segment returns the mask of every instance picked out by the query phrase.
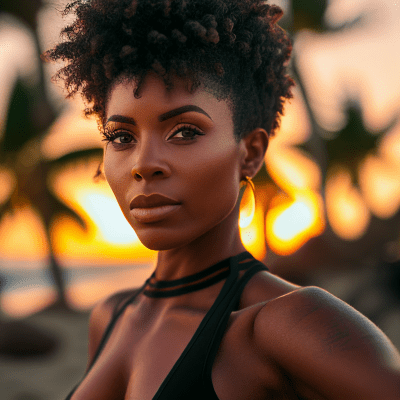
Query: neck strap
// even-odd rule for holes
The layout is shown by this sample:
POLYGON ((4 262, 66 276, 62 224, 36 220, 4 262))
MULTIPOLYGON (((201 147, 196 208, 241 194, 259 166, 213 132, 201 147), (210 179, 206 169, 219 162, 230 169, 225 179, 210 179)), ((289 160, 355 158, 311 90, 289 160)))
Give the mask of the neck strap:
MULTIPOLYGON (((230 257, 215 264, 199 272, 179 279, 171 280, 155 280, 155 273, 147 280, 143 292, 144 295, 155 298, 164 297, 170 297, 177 296, 203 289, 219 282, 228 277, 229 273, 230 257)), ((239 263, 240 262, 248 259, 252 261, 255 259, 253 257, 249 252, 245 251, 236 256, 239 263)), ((243 263, 238 265, 241 270, 247 268, 247 263, 243 263)))

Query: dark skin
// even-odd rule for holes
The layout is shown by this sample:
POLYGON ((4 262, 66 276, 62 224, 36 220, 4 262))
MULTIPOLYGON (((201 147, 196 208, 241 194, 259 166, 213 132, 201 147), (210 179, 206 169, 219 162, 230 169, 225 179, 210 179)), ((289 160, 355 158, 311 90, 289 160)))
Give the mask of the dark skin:
MULTIPOLYGON (((227 101, 218 101, 202 87, 190 95, 182 81, 176 80, 174 89, 168 93, 161 79, 148 74, 139 99, 133 97, 134 84, 128 80, 116 83, 109 96, 107 110, 108 128, 114 132, 114 138, 106 147, 104 159, 105 174, 123 212, 144 245, 159 251, 155 277, 162 280, 177 279, 197 272, 226 258, 246 251, 239 236, 238 219, 239 210, 238 197, 240 181, 246 176, 254 176, 261 167, 268 144, 268 134, 262 129, 255 129, 237 144, 233 135, 232 114, 227 101), (129 208, 130 201, 138 194, 161 193, 182 203, 174 212, 155 222, 143 223, 134 218, 129 208), (202 111, 189 111, 161 121, 159 116, 187 105, 200 107, 202 111)), ((212 380, 215 391, 221 400, 266 399, 400 399, 400 355, 383 333, 362 315, 322 289, 309 287, 301 288, 266 272, 259 272, 247 284, 242 294, 238 311, 232 313, 213 365, 212 380)), ((223 286, 221 282, 205 289, 176 297, 150 298, 140 294, 119 319, 101 355, 72 398, 78 399, 112 399, 151 400, 188 343, 223 286)), ((97 305, 91 314, 89 340, 89 365, 116 304, 133 292, 120 292, 97 305)))

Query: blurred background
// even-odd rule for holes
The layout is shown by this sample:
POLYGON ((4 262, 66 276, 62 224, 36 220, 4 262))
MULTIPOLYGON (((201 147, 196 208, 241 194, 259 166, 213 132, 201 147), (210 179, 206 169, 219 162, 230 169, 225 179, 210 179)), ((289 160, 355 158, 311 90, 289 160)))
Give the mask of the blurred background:
MULTIPOLYGON (((290 69, 296 83, 293 99, 287 104, 280 130, 270 143, 263 169, 255 178, 256 194, 255 215, 250 221, 241 220, 241 235, 246 248, 278 275, 302 285, 319 285, 344 300, 370 318, 400 347, 400 0, 274 0, 286 12, 279 24, 291 34, 294 49, 290 69)), ((61 87, 51 83, 50 78, 60 66, 42 64, 38 55, 58 42, 60 29, 69 21, 60 15, 67 0, 2 0, 0 11, 0 395, 5 400, 62 399, 82 375, 86 362, 88 313, 97 301, 115 291, 140 285, 151 274, 157 254, 143 247, 124 218, 105 181, 93 179, 102 156, 102 143, 95 121, 83 118, 81 98, 67 101, 61 87)))

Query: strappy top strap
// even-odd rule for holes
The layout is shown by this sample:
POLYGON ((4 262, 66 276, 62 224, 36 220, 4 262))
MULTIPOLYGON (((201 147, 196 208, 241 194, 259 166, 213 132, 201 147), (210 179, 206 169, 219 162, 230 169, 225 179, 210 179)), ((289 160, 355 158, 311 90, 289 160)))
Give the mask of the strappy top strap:
POLYGON ((104 333, 98 346, 95 354, 89 366, 84 374, 82 378, 74 388, 70 392, 65 400, 70 400, 72 396, 89 372, 95 363, 107 341, 119 317, 125 310, 128 305, 133 302, 145 286, 147 281, 142 287, 138 289, 130 296, 123 303, 121 307, 119 303, 113 310, 112 318, 109 323, 104 333))
POLYGON ((251 265, 240 279, 235 286, 235 294, 231 299, 225 311, 223 316, 220 320, 216 329, 210 346, 208 349, 203 371, 203 381, 207 391, 211 393, 215 393, 212 384, 211 374, 214 361, 223 336, 224 335, 229 318, 232 312, 237 309, 241 295, 248 281, 257 273, 261 271, 268 271, 267 267, 256 259, 253 259, 251 265))

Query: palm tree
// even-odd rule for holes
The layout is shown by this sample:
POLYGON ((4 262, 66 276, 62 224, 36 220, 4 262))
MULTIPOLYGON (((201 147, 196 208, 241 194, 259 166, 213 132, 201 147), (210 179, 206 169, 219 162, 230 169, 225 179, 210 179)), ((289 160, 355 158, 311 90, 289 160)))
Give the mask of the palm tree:
MULTIPOLYGON (((304 72, 299 65, 298 55, 294 52, 291 65, 292 74, 303 98, 311 125, 311 134, 307 142, 297 147, 309 154, 318 164, 321 170, 322 180, 321 196, 326 200, 326 189, 329 178, 338 167, 343 168, 350 174, 354 188, 359 191, 361 196, 359 177, 359 167, 366 156, 376 154, 379 142, 386 133, 390 131, 398 121, 398 117, 393 118, 392 122, 378 132, 370 132, 366 127, 362 117, 361 107, 358 102, 348 100, 344 107, 347 120, 345 126, 336 132, 328 132, 319 124, 305 87, 304 78, 304 72)), ((400 209, 395 214, 385 220, 373 215, 363 235, 353 240, 346 240, 339 237, 328 223, 323 234, 312 239, 295 253, 286 257, 276 257, 270 249, 270 259, 277 271, 281 271, 289 277, 299 271, 329 265, 339 265, 353 261, 359 265, 361 259, 372 258, 379 263, 385 258, 387 243, 397 239, 399 235, 398 228, 400 221, 400 209)), ((324 21, 324 16, 328 4, 327 0, 292 0, 292 19, 288 18, 283 21, 283 27, 289 31, 293 38, 295 51, 298 33, 304 29, 321 34, 333 34, 358 28, 365 22, 367 15, 360 15, 351 22, 339 27, 333 28, 327 27, 324 21)))
MULTIPOLYGON (((6 213, 13 212, 21 206, 28 203, 36 212, 44 225, 49 251, 49 267, 57 292, 56 306, 69 309, 65 295, 65 284, 61 267, 54 252, 53 241, 50 234, 51 224, 61 214, 67 214, 86 229, 86 225, 84 221, 77 213, 62 202, 53 193, 48 185, 49 173, 56 167, 88 156, 101 155, 101 149, 89 149, 68 154, 56 160, 50 161, 45 159, 41 153, 41 143, 50 127, 57 117, 57 113, 52 106, 45 89, 45 80, 43 66, 39 62, 39 78, 36 85, 28 85, 19 77, 14 86, 8 108, 8 113, 0 144, 0 166, 11 172, 15 178, 16 184, 6 200, 0 206, 0 222, 6 213)), ((36 16, 42 5, 41 0, 24 0, 17 3, 9 0, 2 2, 2 11, 11 13, 26 23, 31 30, 35 41, 38 59, 41 52, 36 27, 36 16)))

